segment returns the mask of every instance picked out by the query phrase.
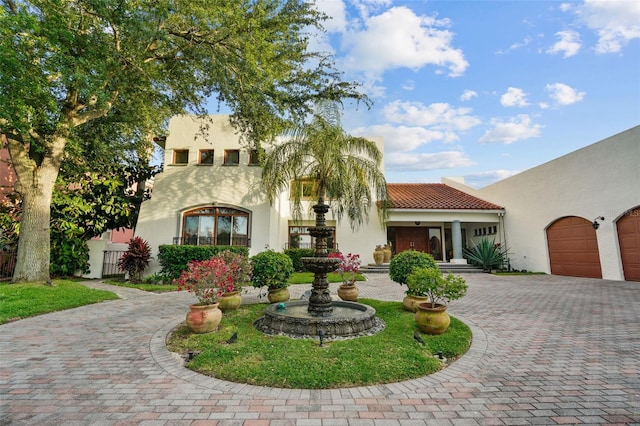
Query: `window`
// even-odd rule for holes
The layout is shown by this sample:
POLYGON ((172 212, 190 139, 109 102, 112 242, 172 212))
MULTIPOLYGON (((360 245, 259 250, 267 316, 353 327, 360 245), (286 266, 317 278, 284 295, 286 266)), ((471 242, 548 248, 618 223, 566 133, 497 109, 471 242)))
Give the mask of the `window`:
POLYGON ((251 165, 259 165, 259 151, 254 149, 253 150, 249 150, 249 159, 248 164, 251 165))
POLYGON ((249 222, 249 213, 235 209, 223 207, 206 207, 186 212, 183 217, 182 235, 174 240, 175 244, 206 245, 249 246, 248 226, 249 222))
MULTIPOLYGON (((315 248, 315 238, 310 235, 308 230, 308 226, 289 226, 289 239, 288 248, 315 248)), ((327 238, 327 248, 331 250, 335 249, 335 228, 334 228, 331 236, 327 238)))
POLYGON ((189 156, 189 151, 185 149, 180 149, 182 150, 174 150, 174 153, 173 164, 188 164, 189 156))
POLYGON ((317 186, 315 180, 306 179, 302 179, 297 181, 292 181, 290 185, 291 190, 290 193, 290 198, 294 198, 294 194, 300 191, 302 200, 315 200, 318 198, 317 193, 317 186))
POLYGON ((224 164, 227 165, 238 165, 239 163, 239 157, 240 151, 238 150, 225 150, 224 153, 224 164))
POLYGON ((213 165, 214 161, 214 150, 200 150, 199 153, 199 164, 208 165, 213 165))

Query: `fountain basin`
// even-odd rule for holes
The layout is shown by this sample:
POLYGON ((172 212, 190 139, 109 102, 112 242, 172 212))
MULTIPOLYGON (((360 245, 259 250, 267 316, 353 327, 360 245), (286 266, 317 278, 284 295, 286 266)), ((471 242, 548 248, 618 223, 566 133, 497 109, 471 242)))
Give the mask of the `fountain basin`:
POLYGON ((333 310, 330 316, 313 316, 308 313, 308 300, 286 302, 283 309, 279 304, 270 304, 265 311, 265 315, 254 322, 256 329, 264 333, 274 335, 283 335, 296 338, 313 338, 318 339, 322 331, 323 339, 329 340, 370 335, 374 334, 384 329, 384 324, 376 315, 375 309, 367 305, 354 302, 342 301, 332 301, 333 310))

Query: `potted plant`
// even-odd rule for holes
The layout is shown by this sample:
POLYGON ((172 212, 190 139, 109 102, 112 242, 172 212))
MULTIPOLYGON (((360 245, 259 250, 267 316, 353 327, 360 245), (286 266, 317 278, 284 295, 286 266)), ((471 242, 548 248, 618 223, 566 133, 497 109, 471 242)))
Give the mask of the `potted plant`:
POLYGON ((254 287, 259 288, 266 287, 268 292, 267 296, 270 303, 283 302, 289 300, 290 296, 288 289, 288 281, 294 271, 292 260, 288 255, 271 250, 267 250, 253 256, 250 260, 252 271, 251 283, 254 287))
POLYGON ((218 297, 222 294, 225 284, 231 279, 230 270, 222 259, 216 257, 206 260, 192 261, 187 264, 187 269, 183 270, 179 278, 172 280, 178 287, 178 291, 188 291, 197 297, 198 303, 190 305, 190 310, 186 318, 186 324, 194 333, 206 333, 216 330, 222 318, 222 312, 219 308, 218 297))
POLYGON ((407 278, 408 285, 418 292, 428 297, 429 301, 418 304, 415 319, 418 326, 423 332, 430 334, 443 334, 448 328, 450 321, 449 315, 446 311, 450 301, 459 299, 466 294, 468 287, 465 280, 461 277, 449 273, 445 276, 438 268, 414 268, 407 278))
MULTIPOLYGON (((429 254, 412 250, 407 250, 393 256, 389 264, 389 275, 391 280, 402 285, 408 285, 407 277, 414 268, 427 268, 438 269, 436 261, 429 254)), ((403 300, 404 309, 412 312, 416 312, 418 304, 428 301, 427 296, 423 295, 409 287, 403 300)))
POLYGON ((332 252, 327 257, 340 259, 340 263, 335 272, 340 273, 343 282, 338 289, 338 296, 343 300, 357 302, 359 291, 355 284, 357 279, 361 262, 359 255, 350 253, 345 256, 340 252, 332 252))
POLYGON ((226 250, 213 257, 223 261, 228 271, 223 273, 227 278, 219 282, 219 308, 224 312, 231 310, 238 309, 242 302, 241 293, 242 286, 251 282, 252 269, 251 264, 247 256, 228 250, 226 250))

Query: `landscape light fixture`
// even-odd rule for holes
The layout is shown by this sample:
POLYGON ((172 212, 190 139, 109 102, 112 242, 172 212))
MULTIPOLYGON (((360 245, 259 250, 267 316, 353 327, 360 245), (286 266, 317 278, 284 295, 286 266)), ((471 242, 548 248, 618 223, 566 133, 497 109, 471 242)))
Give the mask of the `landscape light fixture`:
POLYGON ((600 224, 598 221, 598 220, 603 221, 606 219, 602 216, 598 216, 600 217, 596 217, 593 221, 592 226, 596 231, 599 228, 600 224))

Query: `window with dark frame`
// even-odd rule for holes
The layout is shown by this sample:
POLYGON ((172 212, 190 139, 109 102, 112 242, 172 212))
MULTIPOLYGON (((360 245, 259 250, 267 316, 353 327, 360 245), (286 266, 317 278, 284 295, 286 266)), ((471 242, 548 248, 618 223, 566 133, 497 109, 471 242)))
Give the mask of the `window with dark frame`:
POLYGON ((173 164, 188 164, 189 156, 189 151, 185 149, 182 149, 178 150, 174 150, 173 160, 173 164))
POLYGON ((199 164, 208 165, 213 165, 214 163, 214 150, 200 150, 199 153, 199 164))
POLYGON ((249 213, 236 209, 224 207, 204 207, 186 212, 183 217, 183 223, 181 237, 177 239, 179 244, 198 245, 213 245, 240 246, 249 247, 249 213))
MULTIPOLYGON (((288 248, 315 248, 315 238, 310 235, 308 230, 308 226, 289 226, 289 237, 288 248)), ((335 249, 335 227, 331 236, 327 237, 327 247, 330 251, 335 249)))
POLYGON ((249 150, 249 156, 248 165, 259 165, 259 151, 255 149, 251 149, 253 150, 249 150))
POLYGON ((239 163, 240 151, 238 150, 225 150, 224 153, 224 165, 238 165, 239 163))

